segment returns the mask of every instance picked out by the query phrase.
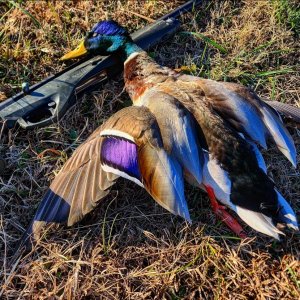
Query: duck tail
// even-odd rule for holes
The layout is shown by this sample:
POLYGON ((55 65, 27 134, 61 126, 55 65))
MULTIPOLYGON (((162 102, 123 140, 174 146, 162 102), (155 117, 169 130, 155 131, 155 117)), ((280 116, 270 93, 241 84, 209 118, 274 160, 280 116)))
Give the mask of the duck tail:
POLYGON ((280 240, 280 235, 285 235, 282 231, 277 228, 277 225, 281 225, 280 228, 284 229, 286 227, 293 230, 298 231, 299 229, 295 212, 293 210, 289 204, 277 190, 275 189, 277 196, 278 207, 278 211, 271 216, 267 216, 262 212, 250 210, 240 206, 236 205, 235 207, 235 211, 241 219, 254 229, 260 232, 273 237, 278 240, 280 240))
POLYGON ((254 229, 260 232, 270 236, 278 240, 280 240, 280 235, 284 235, 284 233, 277 228, 274 224, 271 218, 263 214, 263 213, 250 210, 237 205, 236 204, 235 211, 244 222, 254 229))

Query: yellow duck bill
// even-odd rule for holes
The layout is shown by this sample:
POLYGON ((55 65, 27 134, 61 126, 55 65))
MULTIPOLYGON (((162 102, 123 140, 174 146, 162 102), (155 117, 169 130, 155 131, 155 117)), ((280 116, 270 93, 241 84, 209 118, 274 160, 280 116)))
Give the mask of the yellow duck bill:
POLYGON ((77 58, 82 56, 87 53, 87 50, 85 46, 84 45, 84 41, 82 41, 78 46, 77 48, 69 52, 60 58, 60 60, 67 60, 77 58))

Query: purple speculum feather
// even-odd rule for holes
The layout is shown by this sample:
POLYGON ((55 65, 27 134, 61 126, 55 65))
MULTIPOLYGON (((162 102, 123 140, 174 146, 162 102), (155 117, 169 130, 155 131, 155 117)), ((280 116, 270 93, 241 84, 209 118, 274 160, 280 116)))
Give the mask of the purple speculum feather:
POLYGON ((101 161, 102 163, 126 173, 130 176, 135 178, 141 181, 141 176, 138 164, 138 152, 137 145, 130 140, 112 137, 108 137, 103 140, 101 151, 101 161))
POLYGON ((92 28, 91 32, 96 33, 102 35, 126 35, 128 34, 126 29, 121 26, 116 22, 112 20, 110 20, 106 21, 99 22, 92 28))

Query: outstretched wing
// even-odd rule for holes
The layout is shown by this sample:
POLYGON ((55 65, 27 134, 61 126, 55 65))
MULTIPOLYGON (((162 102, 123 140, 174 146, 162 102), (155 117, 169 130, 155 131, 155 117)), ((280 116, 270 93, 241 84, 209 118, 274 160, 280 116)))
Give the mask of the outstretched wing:
POLYGON ((171 212, 182 216, 190 221, 187 205, 184 196, 182 169, 178 162, 163 150, 159 128, 154 117, 145 107, 129 107, 118 112, 109 119, 89 137, 87 141, 78 147, 51 184, 46 194, 42 200, 32 221, 23 238, 23 242, 28 241, 28 237, 33 236, 33 240, 37 237, 42 227, 52 223, 66 223, 70 226, 80 220, 96 206, 98 202, 108 194, 111 187, 119 176, 127 178, 144 187, 153 197, 156 201, 171 212))
POLYGON ((22 239, 22 243, 26 242, 31 235, 33 239, 37 238, 42 228, 47 225, 54 224, 65 223, 71 225, 80 220, 97 205, 97 202, 105 197, 109 192, 110 188, 115 182, 117 175, 106 172, 101 168, 100 153, 103 138, 99 135, 99 129, 89 139, 89 140, 76 149, 76 150, 53 181, 41 202, 33 219, 22 239))
POLYGON ((276 110, 271 107, 257 96, 255 92, 241 85, 233 83, 211 81, 211 80, 202 79, 198 81, 201 88, 214 110, 228 122, 238 131, 244 134, 254 141, 258 142, 261 146, 266 148, 266 139, 270 138, 274 141, 278 148, 290 161, 296 168, 296 151, 294 143, 289 133, 283 124, 276 110))

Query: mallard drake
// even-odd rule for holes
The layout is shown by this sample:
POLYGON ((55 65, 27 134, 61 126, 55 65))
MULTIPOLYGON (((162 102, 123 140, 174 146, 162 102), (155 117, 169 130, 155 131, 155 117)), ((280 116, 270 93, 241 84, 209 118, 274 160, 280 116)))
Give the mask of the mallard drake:
MULTIPOLYGON (((130 107, 116 114, 127 119, 122 135, 115 135, 113 128, 106 127, 113 122, 106 123, 99 129, 81 146, 77 150, 51 185, 49 195, 44 198, 31 226, 37 221, 48 222, 62 222, 68 220, 68 225, 72 224, 92 209, 98 200, 105 195, 112 182, 109 178, 100 193, 98 186, 103 177, 97 172, 78 171, 85 160, 87 153, 91 170, 102 169, 106 177, 122 176, 137 182, 137 178, 128 174, 125 170, 119 170, 116 165, 105 167, 103 154, 98 143, 97 149, 92 142, 96 137, 103 141, 102 131, 115 140, 126 139, 138 145, 135 139, 140 135, 123 136, 129 132, 126 126, 137 128, 145 121, 142 113, 150 113, 156 121, 156 131, 160 133, 161 149, 174 163, 173 172, 175 181, 169 180, 170 187, 162 187, 160 181, 155 181, 155 188, 165 190, 162 198, 158 199, 149 187, 145 176, 139 181, 156 200, 170 211, 190 220, 184 196, 182 174, 191 183, 207 191, 214 210, 234 232, 243 236, 242 227, 228 214, 223 205, 232 209, 249 225, 256 230, 278 239, 284 226, 298 231, 298 225, 294 211, 277 190, 274 183, 266 173, 266 166, 257 144, 266 149, 268 140, 273 140, 281 152, 296 166, 296 150, 292 139, 276 111, 259 99, 255 92, 239 84, 220 82, 182 74, 158 64, 131 40, 127 30, 114 21, 103 21, 96 24, 83 42, 74 50, 61 58, 68 59, 78 57, 88 52, 103 55, 117 54, 124 60, 124 75, 125 87, 141 119, 134 117, 130 107), (68 209, 63 218, 58 217, 61 203, 67 203, 68 209), (77 200, 73 203, 65 199, 65 192, 58 192, 57 188, 68 193, 77 200), (92 192, 79 186, 79 182, 89 183, 92 188, 92 192), (176 197, 169 190, 180 191, 180 196, 176 197), (173 204, 165 206, 166 201, 173 204), (78 176, 71 176, 74 171, 78 176)), ((152 170, 157 164, 157 156, 153 158, 151 153, 146 160, 139 161, 138 168, 140 173, 152 170)), ((116 147, 109 156, 124 156, 123 147, 116 147)), ((163 175, 170 179, 168 172, 163 175)))

